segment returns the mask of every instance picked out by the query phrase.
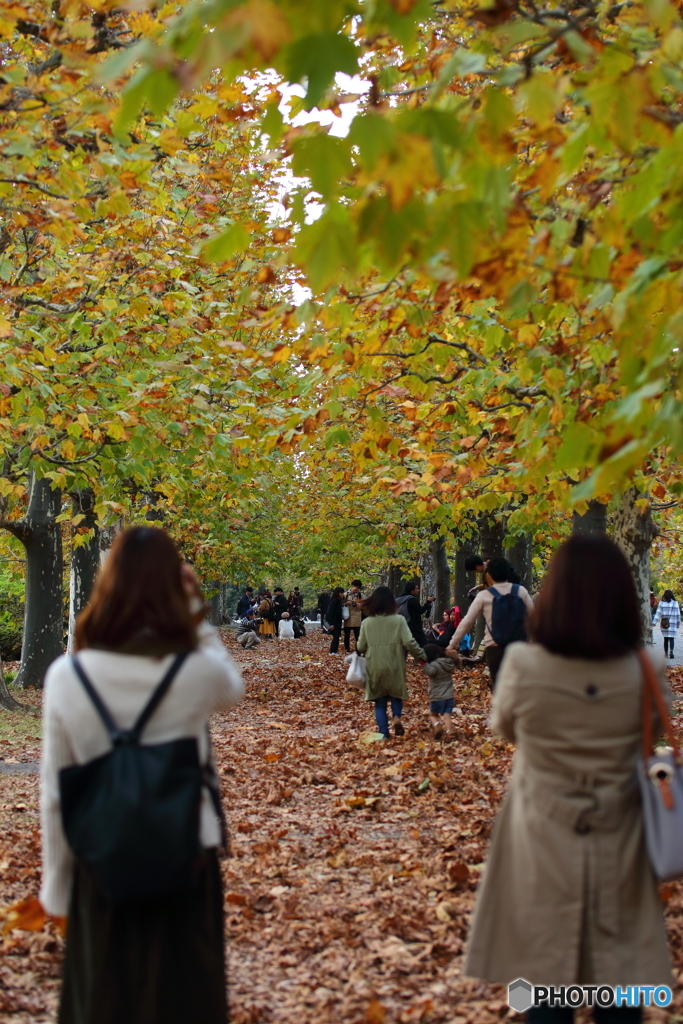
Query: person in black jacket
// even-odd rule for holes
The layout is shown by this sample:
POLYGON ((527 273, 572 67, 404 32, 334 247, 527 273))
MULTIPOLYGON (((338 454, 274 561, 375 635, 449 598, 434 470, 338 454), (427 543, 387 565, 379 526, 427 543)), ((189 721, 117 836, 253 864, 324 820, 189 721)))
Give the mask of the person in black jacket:
POLYGON ((343 625, 342 604, 344 597, 344 588, 338 587, 333 590, 331 599, 325 613, 325 618, 332 628, 332 637, 329 654, 337 654, 343 625))
POLYGON ((236 616, 241 619, 245 617, 252 609, 254 604, 253 589, 251 586, 247 586, 244 593, 238 602, 236 616))
POLYGON ((277 587, 274 589, 272 602, 276 618, 275 617, 276 628, 278 625, 283 613, 288 611, 288 602, 281 587, 277 587))
POLYGON ((326 588, 318 595, 317 604, 317 611, 320 617, 320 621, 323 622, 330 600, 330 593, 326 588))
POLYGON ((436 598, 430 596, 422 607, 419 601, 420 581, 414 581, 405 585, 404 595, 398 601, 399 606, 404 606, 408 623, 411 633, 418 644, 423 648, 426 642, 422 619, 423 614, 431 614, 431 607, 436 598))

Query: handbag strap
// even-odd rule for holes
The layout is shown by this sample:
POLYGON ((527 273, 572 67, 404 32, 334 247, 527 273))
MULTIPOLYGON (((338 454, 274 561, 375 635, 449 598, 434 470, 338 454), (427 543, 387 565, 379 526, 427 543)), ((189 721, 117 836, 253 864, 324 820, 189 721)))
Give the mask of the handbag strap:
POLYGON ((221 798, 220 781, 215 766, 210 730, 207 722, 206 734, 208 749, 207 761, 202 770, 203 782, 207 789, 219 823, 221 841, 220 845, 224 853, 229 854, 230 850, 226 819, 221 798))
POLYGON ((77 655, 73 656, 71 660, 73 668, 96 709, 114 746, 118 746, 124 743, 130 743, 137 744, 147 723, 167 692, 173 680, 187 656, 187 651, 177 654, 164 676, 153 692, 133 726, 131 730, 124 730, 117 726, 109 710, 87 675, 77 655))
POLYGON ((679 762, 680 754, 679 748, 665 701, 651 661, 644 649, 639 649, 637 653, 643 672, 642 705, 642 716, 643 756, 645 760, 652 756, 653 750, 652 721, 652 700, 653 700, 664 729, 668 744, 673 749, 675 760, 679 762))

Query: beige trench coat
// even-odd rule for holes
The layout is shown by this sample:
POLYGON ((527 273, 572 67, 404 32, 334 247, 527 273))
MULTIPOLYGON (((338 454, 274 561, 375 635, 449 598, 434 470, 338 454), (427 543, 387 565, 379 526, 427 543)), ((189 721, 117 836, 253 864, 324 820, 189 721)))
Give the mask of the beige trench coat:
MULTIPOLYGON (((510 785, 493 830, 489 856, 477 898, 465 969, 467 975, 505 984, 521 977, 534 984, 671 984, 671 971, 660 900, 644 847, 641 806, 634 770, 641 743, 641 670, 635 655, 602 662, 559 657, 536 645, 516 643, 508 647, 498 678, 491 724, 495 731, 518 746, 510 785)), ((651 655, 665 691, 662 659, 651 655)))

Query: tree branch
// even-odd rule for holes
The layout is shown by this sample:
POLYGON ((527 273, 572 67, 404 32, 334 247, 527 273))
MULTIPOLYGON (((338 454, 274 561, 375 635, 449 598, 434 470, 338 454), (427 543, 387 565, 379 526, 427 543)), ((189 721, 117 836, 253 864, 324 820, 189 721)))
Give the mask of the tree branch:
POLYGON ((0 519, 0 529, 6 530, 18 539, 24 543, 28 540, 30 534, 30 530, 25 520, 12 520, 0 519))
POLYGON ((411 359, 423 354, 434 344, 439 344, 465 352, 473 359, 479 362, 483 365, 489 365, 489 361, 466 343, 449 341, 433 333, 428 336, 428 341, 419 351, 411 353, 383 352, 369 353, 370 357, 382 356, 382 357, 402 359, 411 359))
POLYGON ((26 186, 34 188, 47 195, 53 198, 60 199, 68 199, 67 196, 53 192, 45 186, 38 182, 23 178, 0 178, 0 182, 26 186))
POLYGON ((15 301, 18 305, 24 307, 32 305, 40 307, 52 312, 60 314, 70 314, 76 312, 81 309, 88 299, 94 299, 98 293, 96 292, 91 295, 89 285, 82 296, 74 302, 69 304, 62 304, 52 303, 38 297, 28 295, 18 297, 15 301))
POLYGON ((96 451, 88 455, 72 460, 62 459, 49 456, 40 451, 35 452, 36 456, 52 464, 64 467, 69 467, 79 465, 98 458, 105 447, 115 445, 125 444, 125 441, 116 441, 106 438, 101 444, 96 451))
POLYGON ((481 402, 477 400, 470 400, 468 404, 470 404, 482 411, 489 412, 494 412, 508 407, 515 406, 522 407, 526 409, 533 409, 533 404, 519 400, 516 400, 492 406, 485 405, 481 402))

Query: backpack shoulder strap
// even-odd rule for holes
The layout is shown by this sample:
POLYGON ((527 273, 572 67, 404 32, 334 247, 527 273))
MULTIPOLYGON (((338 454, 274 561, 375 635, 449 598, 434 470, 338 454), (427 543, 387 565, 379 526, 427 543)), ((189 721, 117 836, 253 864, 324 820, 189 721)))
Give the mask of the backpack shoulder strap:
POLYGON ((112 742, 116 744, 121 740, 122 732, 114 721, 109 710, 96 690, 86 673, 77 655, 73 655, 71 659, 71 663, 75 672, 91 700, 103 723, 112 742))
POLYGON ((501 596, 500 593, 496 590, 494 586, 491 586, 487 588, 487 590, 494 595, 494 599, 497 596, 501 596))
POLYGON ((182 652, 175 657, 171 665, 161 681, 155 689, 133 727, 130 731, 122 730, 115 722, 109 710, 88 677, 78 657, 74 655, 71 660, 73 668, 97 711, 106 729, 112 743, 116 746, 125 741, 138 743, 145 726, 168 690, 174 678, 187 656, 187 652, 182 652))
POLYGON ((511 593, 513 597, 517 597, 520 587, 518 584, 513 584, 512 587, 511 593))
POLYGON ((147 723, 165 696, 187 656, 187 652, 180 652, 173 660, 169 668, 160 682, 155 689, 132 728, 131 737, 134 742, 138 742, 147 723))

